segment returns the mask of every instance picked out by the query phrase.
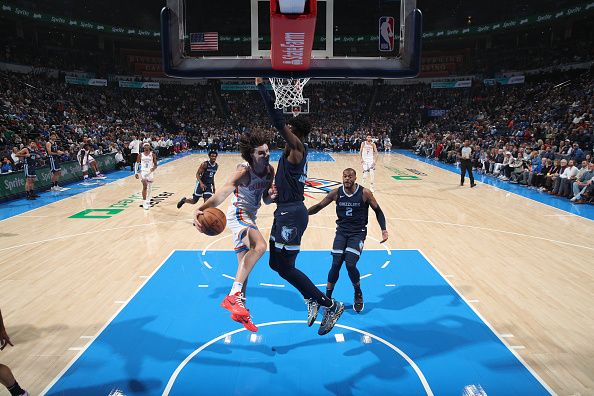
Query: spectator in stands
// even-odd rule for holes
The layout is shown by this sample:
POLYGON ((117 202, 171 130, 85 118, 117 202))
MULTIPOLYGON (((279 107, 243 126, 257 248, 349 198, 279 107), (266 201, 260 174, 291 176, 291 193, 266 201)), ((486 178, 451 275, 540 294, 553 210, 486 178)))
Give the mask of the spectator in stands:
POLYGON ((13 169, 12 164, 9 158, 5 156, 4 158, 3 156, 2 164, 0 169, 0 173, 4 174, 5 173, 9 173, 13 171, 13 169))
POLYGON ((582 166, 581 170, 585 169, 585 171, 580 173, 577 178, 572 185, 572 190, 573 196, 570 200, 578 204, 585 203, 585 201, 582 197, 588 187, 592 182, 594 178, 594 162, 590 162, 586 166, 582 166))

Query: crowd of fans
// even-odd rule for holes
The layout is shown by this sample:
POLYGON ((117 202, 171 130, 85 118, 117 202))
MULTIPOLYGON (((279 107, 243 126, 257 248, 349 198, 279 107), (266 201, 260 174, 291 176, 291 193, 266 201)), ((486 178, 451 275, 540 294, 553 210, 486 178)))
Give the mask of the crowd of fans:
POLYGON ((448 92, 450 96, 443 96, 438 93, 432 99, 424 98, 423 105, 449 109, 446 115, 438 119, 428 121, 402 136, 402 143, 413 148, 417 154, 454 164, 458 161, 458 151, 464 140, 468 138, 473 149, 473 166, 478 172, 554 195, 568 198, 577 203, 592 202, 594 167, 592 162, 594 107, 594 80, 591 74, 583 73, 561 82, 557 79, 528 83, 515 87, 506 86, 484 87, 466 92, 448 92))
MULTIPOLYGON (((428 85, 395 85, 384 83, 312 82, 305 87, 304 96, 310 98, 308 117, 313 127, 309 143, 313 149, 356 152, 367 135, 373 135, 380 151, 389 137, 395 146, 414 149, 417 153, 451 163, 457 163, 457 151, 463 140, 470 139, 474 152, 474 166, 479 172, 572 198, 576 197, 571 184, 556 182, 557 178, 565 179, 565 169, 570 168, 568 180, 577 181, 587 173, 592 151, 593 130, 594 81, 590 73, 580 71, 570 75, 555 74, 531 79, 524 84, 487 86, 475 80, 471 89, 433 89, 428 85)), ((64 161, 73 159, 82 142, 89 142, 95 154, 117 152, 130 161, 130 142, 137 138, 151 143, 161 157, 188 148, 236 152, 240 134, 257 128, 270 132, 271 148, 280 148, 283 143, 270 124, 257 90, 221 91, 218 83, 190 85, 161 85, 160 89, 137 89, 70 85, 48 77, 4 74, 0 80, 0 149, 3 172, 19 169, 20 161, 14 154, 31 139, 36 140, 42 153, 50 132, 57 132, 64 161)))

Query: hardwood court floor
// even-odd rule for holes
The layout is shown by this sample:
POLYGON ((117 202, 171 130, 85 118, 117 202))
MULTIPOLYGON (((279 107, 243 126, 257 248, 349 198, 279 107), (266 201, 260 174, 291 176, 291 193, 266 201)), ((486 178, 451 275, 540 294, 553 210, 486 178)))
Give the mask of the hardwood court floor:
MULTIPOLYGON (((474 189, 460 187, 458 175, 396 154, 380 156, 376 174, 376 196, 386 215, 390 234, 388 246, 395 249, 420 249, 476 308, 501 336, 553 390, 561 395, 594 393, 594 325, 593 222, 483 184, 474 189), (394 180, 392 175, 422 173, 419 180, 394 180)), ((192 205, 187 205, 178 211, 175 206, 181 196, 192 194, 198 161, 204 154, 179 159, 158 168, 153 196, 162 193, 162 201, 149 211, 143 211, 131 197, 139 191, 140 182, 130 177, 3 221, 0 236, 0 306, 15 347, 0 352, 1 361, 12 368, 20 383, 33 394, 39 394, 90 340, 174 249, 201 249, 217 239, 198 234, 191 225, 192 205), (86 215, 112 216, 105 218, 73 218, 69 217, 87 209, 104 209, 115 203, 119 213, 94 212, 86 215)), ((303 243, 303 249, 330 249, 333 237, 334 209, 332 205, 312 218, 303 243)), ((347 167, 360 168, 357 155, 335 155, 336 162, 309 162, 309 177, 340 181, 342 170, 347 167)), ((220 155, 216 182, 220 186, 239 160, 239 155, 220 155)), ((374 217, 370 212, 370 230, 366 248, 378 250, 380 233, 374 217)), ((263 206, 258 221, 266 236, 272 221, 273 206, 263 206)), ((212 249, 232 249, 230 238, 213 244, 212 249)), ((307 206, 316 202, 308 197, 307 206)), ((9 394, 1 388, 0 395, 9 394)))

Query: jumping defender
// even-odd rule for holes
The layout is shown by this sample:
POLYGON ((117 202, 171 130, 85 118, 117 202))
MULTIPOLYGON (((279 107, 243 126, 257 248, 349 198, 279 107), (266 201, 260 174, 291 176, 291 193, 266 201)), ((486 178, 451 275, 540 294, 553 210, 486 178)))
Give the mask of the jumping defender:
POLYGON ((356 183, 356 171, 350 167, 342 171, 343 186, 333 190, 319 203, 308 209, 308 215, 314 215, 327 206, 332 202, 336 202, 337 226, 332 249, 332 265, 328 275, 326 295, 331 298, 343 262, 345 261, 349 277, 354 287, 354 310, 359 313, 364 309, 363 295, 360 286, 360 274, 356 266, 362 253, 365 239, 367 234, 368 210, 370 206, 374 211, 382 232, 381 244, 388 239, 388 234, 385 217, 372 192, 356 183))
MULTIPOLYGON (((248 162, 238 165, 235 172, 224 185, 198 208, 195 217, 201 214, 205 209, 219 206, 230 194, 234 193, 232 204, 227 211, 227 226, 232 233, 238 264, 236 275, 229 294, 220 305, 232 313, 231 318, 254 333, 259 329, 253 324, 249 311, 245 306, 245 293, 249 274, 257 262, 267 250, 266 242, 256 224, 257 212, 263 202, 270 205, 276 197, 276 190, 273 185, 274 177, 274 168, 269 163, 270 153, 265 134, 259 131, 255 131, 248 135, 242 135, 239 145, 242 158, 248 162)), ((201 232, 205 232, 200 223, 196 221, 195 225, 201 232)))
POLYGON ((202 163, 198 169, 196 175, 197 182, 195 188, 192 199, 188 199, 184 196, 177 204, 177 208, 180 209, 185 203, 192 204, 196 204, 202 196, 205 202, 215 193, 215 182, 214 177, 218 169, 218 164, 215 162, 219 154, 215 151, 209 151, 209 160, 202 163))
POLYGON ((344 310, 344 304, 329 297, 322 293, 308 277, 295 266, 296 259, 300 249, 301 238, 307 227, 308 221, 308 214, 304 202, 304 189, 307 176, 307 147, 304 142, 311 130, 311 125, 301 117, 295 117, 286 123, 281 112, 275 110, 271 99, 263 84, 263 78, 256 78, 255 82, 274 126, 280 133, 286 143, 284 152, 279 160, 275 182, 278 193, 276 210, 270 236, 270 267, 297 289, 305 299, 308 307, 308 326, 312 326, 317 316, 320 305, 324 308, 324 316, 317 334, 324 335, 331 331, 344 310))

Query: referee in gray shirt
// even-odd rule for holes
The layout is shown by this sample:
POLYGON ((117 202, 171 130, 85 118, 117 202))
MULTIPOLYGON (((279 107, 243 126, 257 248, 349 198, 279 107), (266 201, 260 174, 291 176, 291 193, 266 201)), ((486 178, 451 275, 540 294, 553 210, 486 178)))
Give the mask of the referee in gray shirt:
POLYGON ((477 186, 474 182, 474 178, 472 170, 472 164, 471 160, 472 156, 472 149, 469 145, 469 141, 470 140, 466 139, 463 144, 458 153, 460 161, 461 175, 461 180, 460 185, 463 186, 465 178, 466 171, 468 171, 469 176, 471 184, 471 188, 477 186))

